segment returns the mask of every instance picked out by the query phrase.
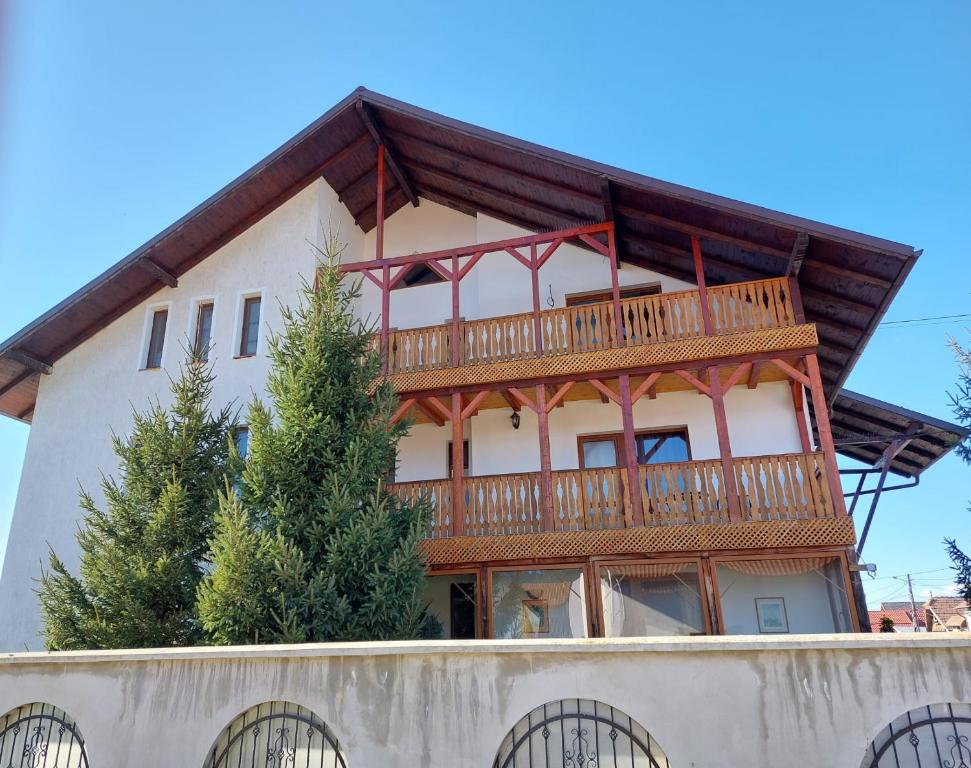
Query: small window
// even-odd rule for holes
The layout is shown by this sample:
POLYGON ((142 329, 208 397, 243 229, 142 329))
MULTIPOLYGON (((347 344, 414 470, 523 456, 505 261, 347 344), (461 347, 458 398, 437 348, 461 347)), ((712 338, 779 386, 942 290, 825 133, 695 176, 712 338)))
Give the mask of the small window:
POLYGON ((258 296, 246 298, 244 302, 239 354, 240 357, 247 357, 256 355, 259 336, 259 330, 261 298, 258 296))
MULTIPOLYGON (((612 300, 612 290, 595 291, 569 295, 566 296, 566 307, 608 302, 612 300)), ((621 300, 661 294, 661 283, 652 283, 647 285, 623 287, 619 290, 621 300)))
MULTIPOLYGON (((638 464, 643 465, 689 461, 691 457, 687 429, 663 429, 637 432, 635 436, 638 464)), ((622 433, 578 437, 580 468, 585 469, 616 467, 621 465, 624 455, 623 436, 622 433)))
MULTIPOLYGON (((467 475, 469 470, 469 463, 470 451, 469 440, 463 440, 463 475, 467 475)), ((451 479, 453 472, 453 466, 452 441, 448 441, 447 446, 447 477, 451 479)))
POLYGON ((249 434, 248 427, 238 427, 233 433, 233 437, 236 449, 241 459, 246 459, 248 454, 249 434))
POLYGON ((148 369, 156 369, 161 367, 162 358, 168 311, 165 309, 155 311, 153 315, 146 361, 145 367, 148 369))
POLYGON ((212 323, 214 306, 212 302, 205 302, 198 305, 195 334, 194 339, 194 354, 202 361, 207 362, 209 358, 209 353, 211 342, 212 323))

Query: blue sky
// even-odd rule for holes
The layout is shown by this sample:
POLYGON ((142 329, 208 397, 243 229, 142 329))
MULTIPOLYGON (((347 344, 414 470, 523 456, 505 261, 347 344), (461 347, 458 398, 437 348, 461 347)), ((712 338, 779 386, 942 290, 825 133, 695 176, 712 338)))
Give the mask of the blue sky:
MULTIPOLYGON (((971 6, 967 2, 663 3, 363 3, 73 2, 8 0, 0 53, 0 338, 5 338, 142 243, 295 133, 359 84, 436 111, 546 145, 672 181, 914 245, 926 251, 886 318, 896 320, 971 312, 965 239, 971 200, 971 6)), ((953 535, 971 550, 971 468, 950 456, 926 474, 919 488, 889 495, 882 501, 865 555, 879 566, 878 579, 868 583, 869 598, 901 599, 907 588, 892 576, 915 571, 918 597, 926 590, 943 591, 949 579, 941 537, 953 535)), ((951 417, 946 394, 957 375, 946 337, 971 338, 959 322, 879 329, 847 386, 945 419, 951 417)), ((27 427, 3 418, 0 422, 0 537, 5 538, 27 440, 27 427)))

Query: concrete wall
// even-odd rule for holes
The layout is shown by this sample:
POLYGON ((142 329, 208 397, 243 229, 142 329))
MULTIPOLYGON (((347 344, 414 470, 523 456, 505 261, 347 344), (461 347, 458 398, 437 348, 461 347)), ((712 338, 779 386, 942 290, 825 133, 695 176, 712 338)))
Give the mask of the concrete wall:
POLYGON ((971 702, 971 639, 928 635, 770 638, 693 638, 653 640, 473 641, 446 643, 403 643, 58 654, 17 654, 0 659, 0 713, 30 701, 52 702, 74 717, 85 740, 92 768, 200 766, 217 735, 237 714, 262 701, 285 699, 302 705, 324 719, 341 742, 349 768, 490 766, 500 743, 514 724, 536 706, 566 698, 594 699, 618 708, 645 727, 665 752, 673 768, 739 766, 772 768, 800 764, 838 768, 858 768, 869 743, 888 723, 910 709, 938 702, 971 702))

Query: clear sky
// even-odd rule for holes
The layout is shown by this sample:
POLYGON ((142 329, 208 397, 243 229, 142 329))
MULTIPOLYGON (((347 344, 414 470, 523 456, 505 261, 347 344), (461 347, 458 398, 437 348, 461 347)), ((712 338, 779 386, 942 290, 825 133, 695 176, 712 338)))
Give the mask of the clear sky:
MULTIPOLYGON (((8 0, 0 52, 0 338, 5 338, 138 246, 290 137, 358 85, 467 121, 620 167, 924 248, 923 256, 887 316, 890 321, 971 312, 966 241, 971 201, 971 5, 966 0, 784 3, 774 2, 493 2, 485 3, 171 2, 8 0)), ((869 600, 902 599, 907 587, 891 577, 914 571, 917 595, 945 590, 949 579, 941 538, 950 534, 971 550, 971 468, 950 456, 929 471, 918 488, 885 496, 864 554, 879 566, 878 579, 868 583, 869 600)), ((946 336, 971 337, 964 323, 919 323, 878 330, 847 385, 856 390, 946 419, 956 371, 946 336)), ((28 427, 0 418, 0 538, 6 536, 28 435, 28 427)))

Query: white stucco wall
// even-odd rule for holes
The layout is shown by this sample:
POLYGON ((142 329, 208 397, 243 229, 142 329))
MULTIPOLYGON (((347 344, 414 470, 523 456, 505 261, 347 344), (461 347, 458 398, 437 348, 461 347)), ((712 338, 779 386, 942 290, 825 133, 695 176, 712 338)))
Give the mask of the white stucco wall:
MULTIPOLYGON (((279 326, 278 301, 289 303, 296 299, 300 276, 312 278, 316 256, 309 243, 320 243, 323 228, 330 224, 347 244, 346 262, 374 257, 374 232, 364 235, 328 185, 319 180, 179 278, 178 288, 164 288, 56 362, 52 375, 42 377, 0 584, 0 601, 6 620, 0 623, 0 649, 39 648, 35 584, 50 544, 73 570, 77 563, 74 533, 80 514, 77 497, 79 483, 100 499, 99 472, 113 473, 116 461, 110 446, 110 429, 123 435, 130 427, 132 405, 141 410, 154 398, 169 403, 167 374, 175 371, 182 355, 178 345, 190 336, 199 299, 213 299, 214 406, 235 402, 244 407, 255 392, 262 395, 267 369, 266 332, 279 326), (255 292, 262 293, 261 342, 256 357, 235 360, 242 296, 255 292), (162 371, 141 371, 152 310, 163 305, 169 311, 162 371)), ((473 218, 424 200, 418 209, 406 205, 386 222, 385 253, 388 257, 512 237, 528 233, 487 217, 473 218)), ((764 385, 753 391, 738 387, 726 398, 733 447, 739 456, 799 450, 798 437, 787 390, 782 385, 764 385)), ((523 409, 521 429, 512 431, 505 408, 480 414, 468 423, 473 475, 539 469, 535 417, 523 409)), ((506 253, 487 255, 461 284, 461 313, 469 319, 530 310, 532 299, 527 270, 506 253)), ((710 401, 693 393, 674 393, 640 401, 634 410, 637 427, 688 424, 694 458, 717 456, 710 401)), ((621 430, 617 406, 586 402, 555 409, 551 417, 552 462, 556 469, 577 467, 576 434, 621 430)), ((564 244, 541 271, 542 293, 561 307, 568 293, 607 288, 611 281, 605 259, 564 244)), ((398 480, 436 478, 445 476, 445 446, 451 430, 418 425, 401 444, 398 480)), ((402 328, 445 321, 452 309, 448 285, 433 285, 394 291, 390 324, 402 328)), ((691 286, 627 264, 619 273, 623 285, 660 282, 666 292, 691 286)), ((377 318, 381 309, 377 287, 365 280, 358 312, 377 318)))
POLYGON ((477 641, 296 646, 8 656, 0 660, 0 713, 33 701, 53 703, 74 718, 84 738, 91 766, 99 768, 164 768, 201 766, 218 733, 237 715, 260 702, 283 699, 307 707, 326 722, 340 742, 349 768, 489 766, 509 729, 534 708, 563 699, 593 699, 615 707, 648 730, 675 768, 719 766, 766 768, 797 765, 858 768, 870 741, 895 718, 917 707, 935 703, 971 701, 971 639, 946 635, 888 635, 530 641, 477 641))

